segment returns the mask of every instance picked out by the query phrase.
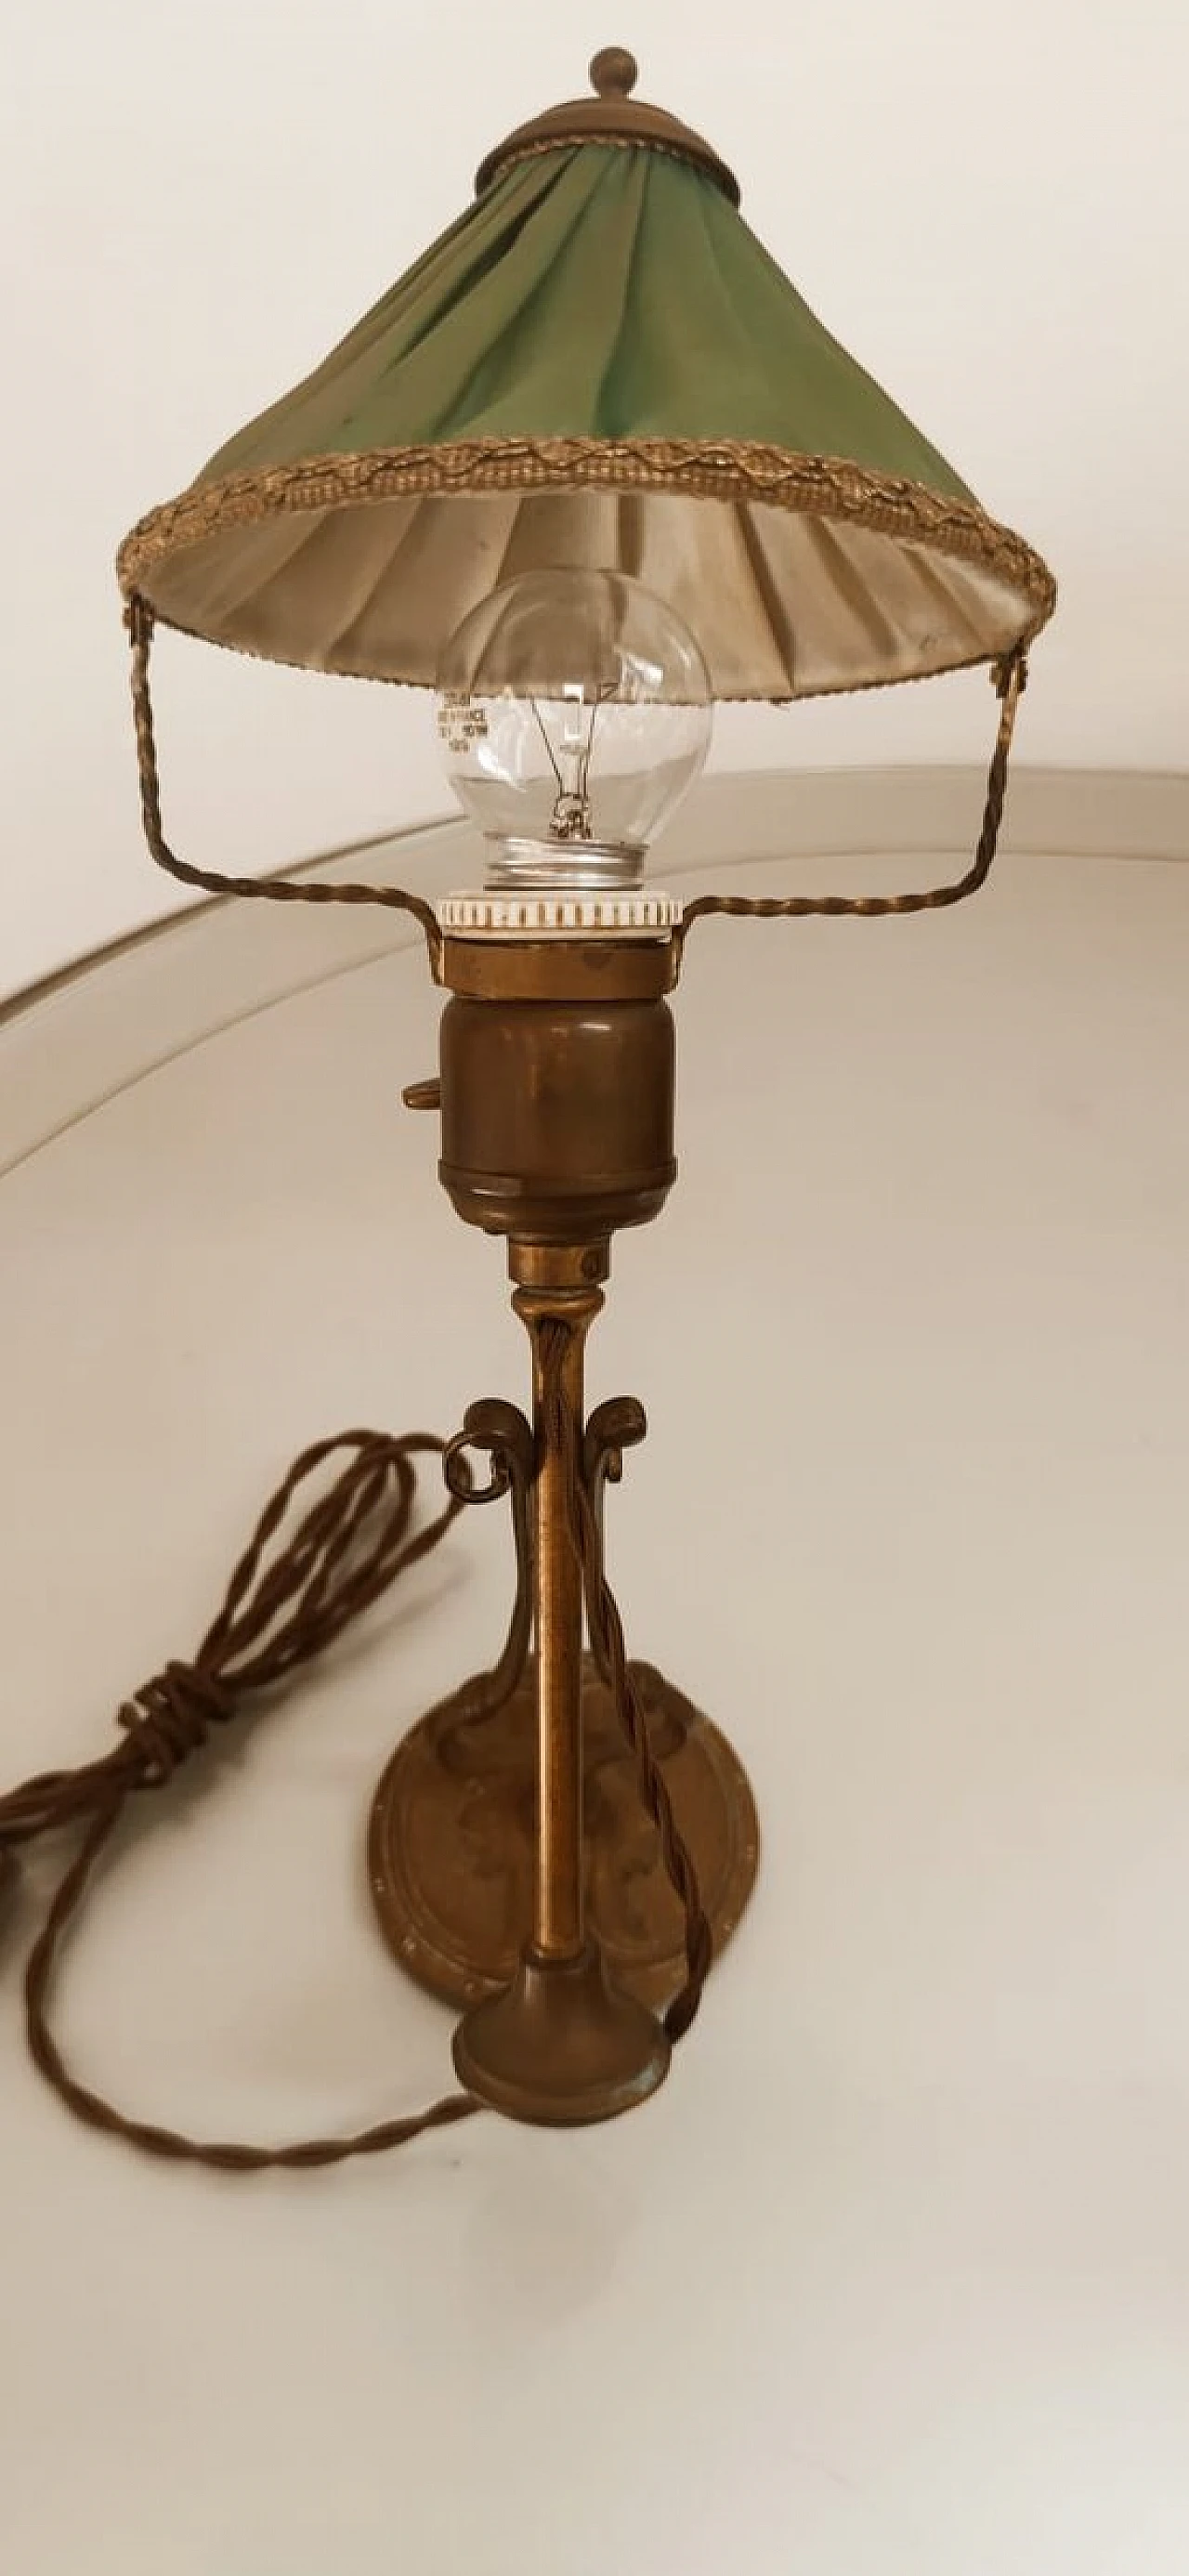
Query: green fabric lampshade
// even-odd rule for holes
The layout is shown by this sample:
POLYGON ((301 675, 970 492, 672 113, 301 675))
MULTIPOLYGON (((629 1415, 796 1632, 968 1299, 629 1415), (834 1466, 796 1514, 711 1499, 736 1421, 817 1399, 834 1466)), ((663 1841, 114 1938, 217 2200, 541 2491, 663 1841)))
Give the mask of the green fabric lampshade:
POLYGON ((528 145, 500 165, 476 202, 306 379, 224 445, 181 496, 143 518, 120 550, 120 581, 166 625, 273 660, 392 681, 433 685, 441 648, 476 602, 521 571, 578 564, 628 572, 670 602, 699 638, 716 698, 782 700, 897 681, 1000 658, 1032 639, 1054 607, 1053 578, 1028 544, 990 519, 945 460, 818 321, 743 220, 714 170, 670 147, 601 134, 528 145))

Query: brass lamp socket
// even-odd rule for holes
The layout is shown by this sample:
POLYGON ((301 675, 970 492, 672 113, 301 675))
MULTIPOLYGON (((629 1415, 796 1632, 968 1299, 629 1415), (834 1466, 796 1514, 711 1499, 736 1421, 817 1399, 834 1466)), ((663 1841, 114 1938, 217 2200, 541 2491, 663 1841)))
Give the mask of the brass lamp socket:
POLYGON ((440 1030, 441 1118, 440 1178, 458 1214, 467 1222, 525 1244, 579 1247, 605 1241, 614 1230, 647 1222, 658 1214, 674 1181, 675 1029, 664 994, 671 972, 666 948, 658 943, 577 943, 569 949, 447 941, 445 980, 455 988, 440 1030))

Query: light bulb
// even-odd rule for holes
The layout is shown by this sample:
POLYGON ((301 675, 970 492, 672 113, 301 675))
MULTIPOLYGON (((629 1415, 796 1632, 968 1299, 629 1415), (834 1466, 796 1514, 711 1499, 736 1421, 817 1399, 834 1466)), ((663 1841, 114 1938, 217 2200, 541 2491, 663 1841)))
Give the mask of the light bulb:
POLYGON ((444 649, 438 668, 438 726, 451 787, 487 842, 488 886, 588 890, 639 885, 647 848, 698 775, 709 744, 712 717, 710 683, 699 647, 678 614, 641 584, 617 571, 558 569, 523 574, 487 596, 467 615, 444 649))

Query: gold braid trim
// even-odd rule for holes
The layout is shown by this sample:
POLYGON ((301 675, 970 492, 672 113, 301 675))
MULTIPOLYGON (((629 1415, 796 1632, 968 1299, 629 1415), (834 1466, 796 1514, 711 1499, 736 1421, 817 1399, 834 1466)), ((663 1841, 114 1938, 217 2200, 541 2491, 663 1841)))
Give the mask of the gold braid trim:
POLYGON ((324 455, 198 484, 142 517, 119 548, 118 575, 126 599, 139 592, 152 601, 154 572, 175 555, 222 532, 302 511, 318 511, 418 495, 603 488, 752 502, 866 528, 985 568, 1018 594, 1025 610, 1016 643, 1029 644, 1052 615, 1057 593, 1053 575, 1024 539, 990 519, 976 503, 938 494, 911 480, 864 468, 851 460, 806 455, 748 441, 508 437, 324 455))
POLYGON ((734 176, 712 151, 636 132, 622 133, 578 129, 525 141, 491 156, 480 174, 482 185, 476 188, 479 196, 514 165, 563 151, 605 147, 627 151, 646 150, 682 163, 714 181, 737 209, 740 201, 739 188, 734 176))

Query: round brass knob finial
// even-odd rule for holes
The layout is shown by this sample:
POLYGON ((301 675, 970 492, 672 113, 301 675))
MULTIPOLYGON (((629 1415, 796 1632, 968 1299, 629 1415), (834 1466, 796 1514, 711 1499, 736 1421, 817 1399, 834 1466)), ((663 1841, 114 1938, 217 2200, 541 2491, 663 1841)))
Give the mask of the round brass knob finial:
POLYGON ((601 97, 627 97, 634 88, 639 76, 638 65, 633 55, 626 48, 614 46, 600 50, 592 60, 589 67, 589 75, 594 91, 601 97))
POLYGON ((481 195, 515 161, 540 151, 612 143, 641 150, 660 149, 688 162, 715 181, 735 207, 739 202, 738 183, 711 145, 662 108, 632 96, 639 76, 636 59, 626 47, 614 46, 598 50, 588 66, 594 95, 560 103, 518 127, 485 157, 476 176, 476 194, 481 195))

